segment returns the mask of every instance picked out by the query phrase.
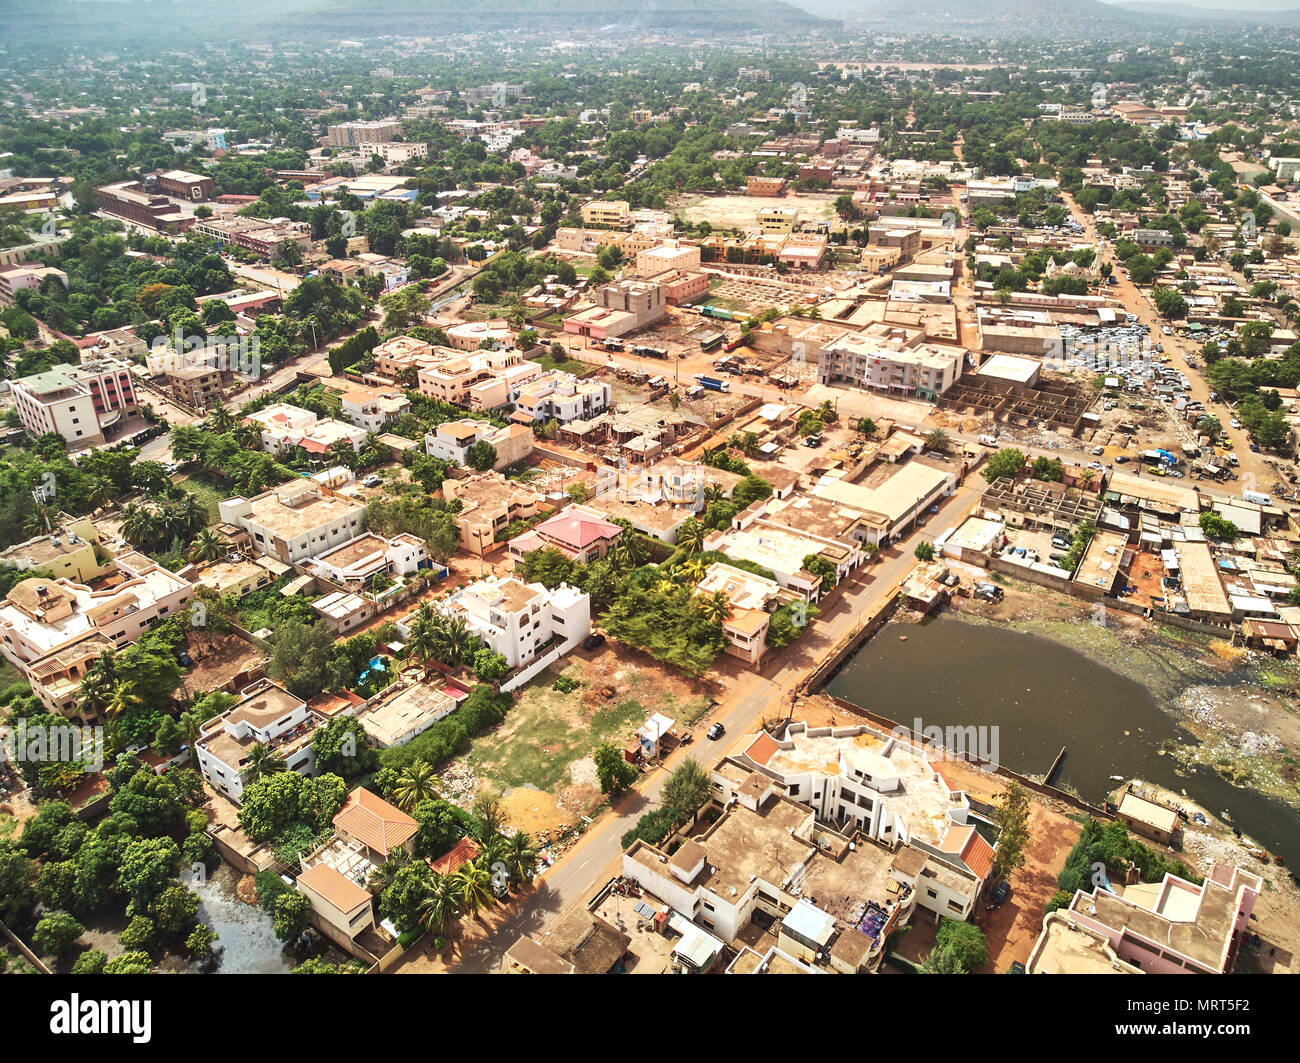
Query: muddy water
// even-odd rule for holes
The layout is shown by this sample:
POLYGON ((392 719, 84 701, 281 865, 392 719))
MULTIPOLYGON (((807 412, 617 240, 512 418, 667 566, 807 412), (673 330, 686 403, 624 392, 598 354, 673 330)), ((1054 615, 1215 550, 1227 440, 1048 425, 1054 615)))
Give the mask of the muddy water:
POLYGON ((1063 745, 1068 750, 1056 780, 1097 804, 1118 784, 1109 780, 1112 775, 1148 780, 1178 792, 1185 789, 1190 799, 1216 813, 1226 812, 1231 823, 1286 860, 1287 867, 1300 869, 1300 814, 1255 791, 1236 788, 1211 770, 1199 768, 1181 776, 1172 757, 1159 755, 1162 743, 1194 743, 1196 739, 1165 712, 1148 688, 1054 641, 1005 629, 941 617, 921 625, 888 625, 846 662, 827 686, 827 692, 911 727, 918 717, 925 726, 996 727, 999 761, 1017 772, 1040 777, 1047 772, 1063 745))
POLYGON ((217 932, 218 938, 214 945, 219 957, 217 973, 262 974, 288 973, 296 963, 295 958, 274 935, 272 916, 261 907, 246 904, 236 896, 237 872, 223 863, 205 881, 190 884, 201 900, 197 918, 217 932))

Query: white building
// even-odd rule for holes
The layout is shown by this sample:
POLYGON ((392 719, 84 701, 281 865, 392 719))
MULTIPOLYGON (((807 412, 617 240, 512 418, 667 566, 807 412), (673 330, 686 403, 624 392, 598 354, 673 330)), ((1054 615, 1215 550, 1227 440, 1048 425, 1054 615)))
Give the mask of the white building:
POLYGON ((338 583, 362 583, 379 573, 395 576, 414 575, 428 560, 426 545, 419 537, 406 533, 389 538, 368 532, 316 557, 313 568, 317 574, 338 583))
POLYGON ((367 429, 330 418, 319 418, 312 412, 287 403, 278 403, 245 417, 260 427, 264 449, 273 454, 290 447, 301 446, 311 454, 324 455, 338 442, 345 441, 358 453, 367 437, 367 429))
POLYGON ((492 468, 499 471, 527 458, 533 452, 534 436, 532 429, 526 425, 510 424, 500 429, 485 421, 460 419, 442 423, 425 435, 425 448, 427 455, 462 466, 468 465, 468 452, 477 442, 487 442, 497 452, 492 468))
POLYGON ((962 374, 966 352, 961 348, 931 345, 909 348, 900 341, 883 340, 868 334, 850 333, 836 339, 819 351, 818 378, 821 384, 842 384, 884 392, 892 396, 912 396, 933 400, 944 393, 962 374))
POLYGON ((313 731, 325 721, 309 709, 303 701, 268 679, 262 679, 241 692, 241 700, 236 706, 205 724, 195 746, 198 765, 205 780, 216 790, 240 804, 244 787, 243 773, 248 763, 250 750, 257 744, 268 746, 284 759, 286 769, 310 776, 315 773, 315 755, 312 743, 313 731))
POLYGON ((131 373, 126 365, 105 359, 76 366, 59 365, 43 373, 12 381, 11 388, 16 409, 26 432, 34 437, 49 433, 59 434, 73 448, 105 442, 105 431, 139 410, 131 373))
POLYGON ((564 583, 550 591, 540 583, 526 584, 512 576, 504 579, 494 576, 481 580, 462 589, 439 605, 443 612, 463 619, 470 631, 507 660, 512 669, 529 664, 550 642, 563 649, 569 649, 590 634, 590 600, 587 594, 564 583))
POLYGON ((612 393, 609 383, 602 381, 590 381, 580 380, 572 374, 556 370, 530 382, 520 391, 516 403, 516 413, 525 415, 532 421, 556 421, 562 425, 575 420, 586 420, 603 412, 609 407, 612 393))
POLYGON ((318 483, 299 481, 266 492, 251 499, 237 496, 219 503, 220 520, 247 531, 259 552, 290 564, 317 557, 355 538, 362 532, 366 511, 365 504, 336 494, 326 494, 318 483))

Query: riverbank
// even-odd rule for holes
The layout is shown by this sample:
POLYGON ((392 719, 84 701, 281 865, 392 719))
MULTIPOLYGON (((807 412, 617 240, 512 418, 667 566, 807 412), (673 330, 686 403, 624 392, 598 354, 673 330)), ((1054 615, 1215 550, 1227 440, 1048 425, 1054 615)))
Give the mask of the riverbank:
POLYGON ((1160 708, 1193 740, 1162 742, 1159 754, 1173 758, 1186 773, 1201 767, 1213 771, 1232 786, 1262 793, 1300 812, 1300 718, 1295 699, 1300 689, 1300 666, 1294 658, 1279 658, 1236 646, 1211 635, 1154 623, 1116 609, 1098 613, 1093 605, 1008 579, 1003 582, 1004 599, 996 604, 956 597, 949 614, 967 623, 992 625, 1054 641, 1147 688, 1160 708))

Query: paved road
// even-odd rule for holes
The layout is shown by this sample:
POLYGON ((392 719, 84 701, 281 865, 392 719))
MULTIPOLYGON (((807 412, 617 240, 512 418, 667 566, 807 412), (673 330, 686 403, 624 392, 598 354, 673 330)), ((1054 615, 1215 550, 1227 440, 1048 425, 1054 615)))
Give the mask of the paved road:
POLYGON ((1199 346, 1176 335, 1164 336, 1161 329, 1169 323, 1157 313, 1148 295, 1133 284, 1122 264, 1114 258, 1109 245, 1097 232, 1093 219, 1064 191, 1061 196, 1098 250, 1100 261, 1111 261, 1117 282, 1110 293, 1120 299, 1127 311, 1137 315, 1139 321, 1149 327, 1151 342, 1161 342, 1175 367, 1187 376, 1191 397, 1204 403, 1207 413, 1214 415, 1221 423, 1224 433, 1231 441, 1239 461, 1241 475, 1254 474, 1260 490, 1268 491, 1278 473, 1263 455, 1250 451, 1248 434, 1243 429, 1232 429, 1230 422, 1233 413, 1225 405, 1209 400, 1209 387, 1200 371, 1190 368, 1187 363, 1188 356, 1198 352, 1199 346))
MULTIPOLYGON (((787 696, 814 665, 854 628, 860 617, 875 610, 894 593, 915 564, 914 549, 918 542, 932 539, 964 520, 978 502, 984 484, 978 480, 961 485, 922 529, 883 553, 883 560, 856 574, 837 601, 817 619, 815 628, 773 660, 749 692, 723 708, 717 717, 724 725, 728 737, 716 747, 706 745, 699 758, 710 762, 753 732, 761 719, 784 710, 787 696)), ((466 973, 496 973, 507 950, 522 933, 537 934, 550 918, 581 899, 609 877, 611 866, 622 851, 621 839, 642 814, 654 807, 675 762, 691 754, 686 749, 669 758, 667 769, 657 771, 600 818, 579 843, 543 875, 539 888, 459 962, 455 970, 466 973)))

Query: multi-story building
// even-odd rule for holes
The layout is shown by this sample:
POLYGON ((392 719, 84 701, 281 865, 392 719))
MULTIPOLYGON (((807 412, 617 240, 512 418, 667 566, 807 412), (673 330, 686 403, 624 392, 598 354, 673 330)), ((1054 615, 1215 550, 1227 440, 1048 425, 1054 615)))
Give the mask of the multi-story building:
POLYGON ((319 418, 312 412, 287 403, 278 403, 247 415, 244 420, 260 426, 263 446, 269 453, 276 453, 290 447, 300 446, 311 454, 326 455, 336 444, 346 441, 357 453, 365 443, 367 429, 330 418, 319 418))
POLYGON ((213 366, 185 366, 168 370, 165 375, 173 395, 180 401, 197 410, 204 410, 222 399, 224 392, 222 372, 213 366))
POLYGON ((468 452, 476 443, 485 442, 492 446, 497 454, 492 469, 502 470, 526 458, 533 451, 534 437, 531 427, 515 423, 499 429, 486 421, 470 420, 454 420, 437 426, 425 436, 425 450, 428 455, 463 466, 468 464, 468 452))
POLYGON ((756 197, 778 197, 784 195, 786 190, 786 183, 784 178, 776 177, 769 177, 758 175, 750 175, 746 181, 746 195, 756 197))
POLYGON ((775 581, 721 562, 713 562, 705 572, 695 590, 696 595, 709 596, 718 593, 725 595, 730 604, 730 611, 722 623, 723 631, 728 641, 726 652, 752 665, 759 663, 766 649, 766 640, 771 614, 780 605, 780 587, 775 581))
POLYGON ((112 553, 103 536, 88 517, 62 524, 51 534, 41 535, 0 552, 0 563, 26 571, 36 569, 52 574, 55 579, 65 578, 77 583, 86 584, 113 570, 112 553))
POLYGON ((293 222, 283 218, 269 220, 241 217, 215 217, 196 221, 192 231, 211 238, 222 244, 230 244, 244 249, 265 258, 275 257, 286 240, 292 242, 302 251, 310 250, 311 236, 309 225, 293 222))
POLYGON ((503 578, 492 576, 469 585, 439 604, 439 609, 448 615, 462 618, 470 631, 507 660, 511 668, 526 666, 552 641, 561 649, 569 649, 590 634, 590 599, 584 592, 564 584, 550 590, 541 584, 527 584, 513 577, 503 578))
POLYGON ((270 680, 264 678, 242 691, 239 703, 204 725, 194 748, 201 775, 212 788, 236 803, 242 803, 245 771, 252 748, 259 744, 270 748, 284 760, 284 769, 308 776, 314 775, 316 760, 312 740, 315 728, 326 722, 301 700, 270 680))
POLYGON ((446 501, 462 504, 457 516, 462 546, 480 556, 495 543, 497 536, 515 520, 526 520, 538 515, 542 504, 542 496, 524 483, 507 479, 498 472, 490 471, 462 478, 446 478, 443 483, 443 494, 446 501))
POLYGON ((625 280, 602 286, 593 293, 593 305, 564 319, 564 332, 600 339, 618 337, 650 325, 666 316, 668 306, 664 285, 644 280, 625 280))
POLYGON ((417 373, 422 368, 436 363, 442 356, 436 353, 433 345, 410 336, 396 336, 376 346, 371 353, 374 363, 374 374, 394 381, 408 373, 417 373))
POLYGON ((966 352, 961 348, 930 345, 909 347, 900 339, 884 340, 868 334, 850 333, 839 337, 820 349, 818 361, 818 379, 821 384, 842 384, 885 392, 894 396, 912 396, 933 401, 949 389, 962 374, 966 352))
POLYGON ((0 605, 0 653, 28 677, 34 690, 53 711, 73 712, 81 677, 102 651, 114 652, 136 641, 154 622, 180 613, 195 595, 192 583, 132 552, 111 562, 106 572, 82 584, 66 577, 53 580, 35 577, 17 582, 0 605))
POLYGON ((612 228, 624 227, 630 223, 630 211, 628 201, 610 201, 598 200, 582 205, 581 214, 584 225, 596 225, 612 228))
POLYGON ((161 191, 170 196, 192 202, 200 202, 211 199, 214 189, 214 180, 210 177, 182 170, 170 170, 158 174, 152 180, 161 191))
POLYGON ((16 264, 0 268, 0 302, 10 305, 14 305, 16 293, 21 290, 38 288, 46 278, 52 277, 58 280, 66 290, 68 286, 68 278, 66 273, 53 267, 20 265, 16 264))
POLYGON ((1077 890, 1068 907, 1049 913, 1026 966, 1028 973, 1100 973, 1223 974, 1232 972, 1243 939, 1249 934, 1252 909, 1263 889, 1263 880, 1253 872, 1217 862, 1200 886, 1168 872, 1160 882, 1098 885, 1090 892, 1077 890))
POLYGON ((516 414, 521 414, 532 421, 557 421, 562 424, 578 419, 587 419, 606 410, 610 404, 612 392, 608 382, 580 380, 572 374, 553 369, 532 381, 521 390, 516 401, 516 414))
POLYGON ((313 569, 316 574, 345 586, 361 586, 377 574, 400 576, 414 575, 420 568, 428 566, 429 559, 425 542, 417 536, 405 532, 389 539, 370 531, 314 558, 313 569))
POLYGON ((108 431, 121 423, 123 417, 138 413, 139 407, 131 374, 125 365, 104 359, 75 366, 59 365, 43 373, 13 381, 11 386, 18 414, 25 430, 34 437, 49 433, 59 434, 73 449, 104 442, 108 431))
POLYGON ((427 397, 468 409, 491 410, 517 401, 522 388, 542 374, 541 364, 524 358, 518 350, 477 350, 464 354, 457 354, 440 349, 444 355, 442 359, 418 370, 418 385, 420 392, 427 397))
POLYGON ((798 219, 798 210, 792 207, 773 206, 760 209, 756 214, 756 221, 761 231, 766 234, 787 234, 792 233, 798 219))
POLYGON ((636 256, 635 269, 637 277, 650 278, 667 272, 698 269, 701 262, 699 247, 679 244, 674 241, 638 252, 636 256))
POLYGON ((155 231, 174 234, 189 231, 195 221, 194 217, 181 211, 173 201, 166 196, 150 192, 140 182, 128 181, 96 188, 93 193, 102 211, 155 231))
POLYGON ((219 502, 220 520, 248 533, 254 547, 260 552, 288 564, 298 563, 320 556, 358 536, 362 532, 366 511, 364 504, 334 493, 314 482, 294 482, 248 499, 238 496, 219 502))
POLYGON ((359 152, 364 156, 379 156, 388 164, 401 164, 415 158, 426 158, 428 153, 428 144, 421 142, 367 141, 359 144, 359 152))
POLYGON ((333 148, 357 148, 364 143, 373 146, 393 141, 401 137, 403 130, 401 122, 395 118, 375 121, 351 121, 327 126, 327 145, 333 148))
POLYGON ((340 396, 341 401, 340 416, 350 423, 369 432, 381 433, 385 426, 396 420, 410 410, 410 401, 400 389, 382 389, 350 384, 340 396))

